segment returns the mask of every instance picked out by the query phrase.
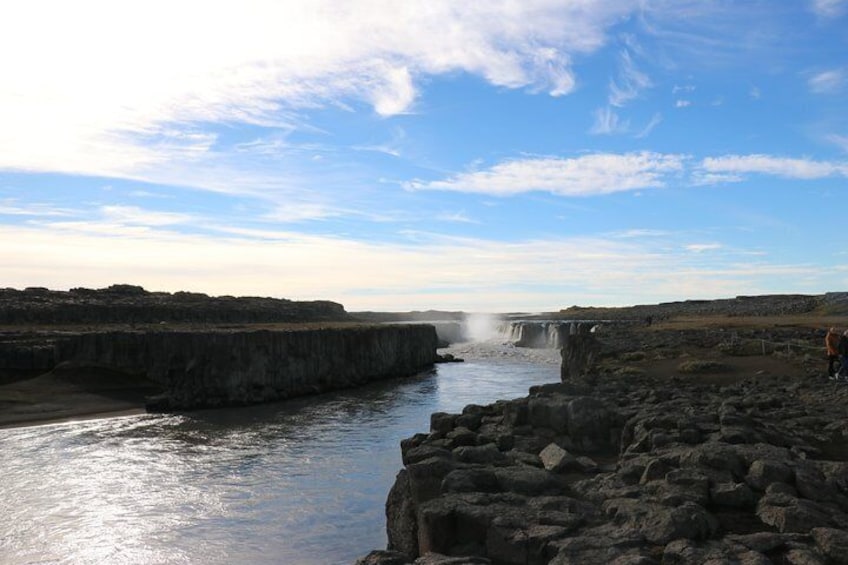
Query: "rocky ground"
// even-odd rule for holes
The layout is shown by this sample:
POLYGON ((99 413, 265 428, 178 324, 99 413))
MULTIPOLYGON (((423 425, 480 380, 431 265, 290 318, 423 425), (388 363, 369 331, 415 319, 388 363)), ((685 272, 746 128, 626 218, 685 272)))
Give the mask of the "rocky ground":
POLYGON ((402 441, 404 465, 387 500, 388 548, 361 558, 359 564, 630 564, 671 563, 810 564, 848 563, 848 384, 828 381, 822 346, 823 330, 830 325, 845 324, 846 320, 783 317, 773 319, 707 318, 665 320, 648 327, 612 325, 597 331, 602 351, 582 377, 532 389, 527 397, 464 409, 461 414, 433 414, 429 431, 402 441))
POLYGON ((266 323, 340 321, 352 321, 351 317, 340 304, 328 301, 294 301, 283 299, 256 297, 210 296, 201 293, 181 292, 150 292, 139 286, 120 284, 101 289, 75 288, 68 291, 56 291, 35 287, 19 290, 8 288, 0 290, 0 326, 110 324, 199 323, 214 324, 239 323, 266 323))

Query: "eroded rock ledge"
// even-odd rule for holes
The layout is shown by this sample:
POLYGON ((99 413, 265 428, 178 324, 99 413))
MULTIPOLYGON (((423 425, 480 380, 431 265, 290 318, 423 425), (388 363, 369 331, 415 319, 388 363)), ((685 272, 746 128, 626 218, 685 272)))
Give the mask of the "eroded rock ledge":
POLYGON ((700 384, 694 379, 653 380, 645 376, 607 376, 593 384, 565 383, 532 388, 528 397, 482 406, 468 405, 461 414, 433 414, 429 432, 402 441, 403 467, 387 500, 388 551, 375 551, 358 561, 362 564, 438 564, 483 563, 506 564, 794 563, 848 563, 848 387, 813 378, 791 381, 778 377, 745 380, 726 386, 700 384))

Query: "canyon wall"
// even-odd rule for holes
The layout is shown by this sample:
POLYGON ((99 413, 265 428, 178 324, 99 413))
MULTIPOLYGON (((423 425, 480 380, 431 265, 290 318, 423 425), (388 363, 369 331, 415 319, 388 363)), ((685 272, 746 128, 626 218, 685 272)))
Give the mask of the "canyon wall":
POLYGON ((172 410, 258 403, 355 386, 381 379, 413 375, 432 365, 436 359, 437 336, 434 327, 427 325, 388 325, 264 330, 166 330, 85 332, 51 336, 50 340, 9 346, 7 353, 16 352, 5 363, 16 365, 33 364, 32 370, 46 371, 63 362, 103 366, 141 375, 161 385, 166 392, 148 407, 154 410, 172 410))

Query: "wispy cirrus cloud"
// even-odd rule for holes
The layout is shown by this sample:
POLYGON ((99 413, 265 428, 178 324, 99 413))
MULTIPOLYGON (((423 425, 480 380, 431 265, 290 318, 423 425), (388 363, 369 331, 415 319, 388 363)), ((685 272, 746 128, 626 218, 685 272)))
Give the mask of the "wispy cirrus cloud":
POLYGON ((637 7, 638 2, 584 5, 541 0, 517 4, 504 0, 479 5, 432 0, 397 3, 386 0, 361 0, 343 5, 327 0, 303 3, 262 0, 218 3, 149 1, 141 8, 97 0, 85 0, 72 5, 58 1, 4 4, 0 11, 0 52, 5 76, 0 95, 0 170, 43 171, 141 178, 162 166, 189 161, 215 152, 218 140, 209 131, 210 124, 242 123, 268 127, 292 127, 293 110, 351 101, 368 103, 378 115, 389 116, 407 112, 414 106, 420 77, 461 71, 478 76, 494 85, 565 95, 574 89, 573 55, 593 52, 606 44, 608 28, 637 7))
POLYGON ((795 179, 815 179, 839 175, 848 177, 848 163, 838 163, 797 158, 789 158, 758 154, 750 155, 731 155, 706 158, 700 163, 700 170, 708 174, 723 175, 725 180, 743 180, 745 174, 763 174, 795 179))
POLYGON ((661 187, 665 186, 669 176, 683 171, 685 157, 680 155, 639 152, 622 154, 600 153, 571 158, 533 158, 508 161, 483 170, 459 174, 444 180, 425 182, 417 181, 406 184, 407 188, 415 190, 441 190, 505 196, 534 191, 542 191, 562 196, 586 196, 661 187))
POLYGON ((848 135, 843 135, 833 134, 827 137, 827 139, 829 142, 834 144, 841 148, 844 152, 848 153, 848 135))
POLYGON ((714 251, 722 248, 723 246, 718 243, 698 243, 694 244, 689 244, 684 247, 687 251, 690 251, 696 253, 702 253, 708 251, 714 251))
POLYGON ((662 114, 657 113, 652 116, 650 120, 635 136, 637 138, 644 138, 648 136, 662 121, 662 114))
POLYGON ((630 52, 625 50, 620 53, 620 66, 618 78, 611 81, 610 84, 609 104, 616 107, 621 107, 639 96, 642 91, 652 86, 652 82, 649 76, 638 69, 630 52))
POLYGON ((195 221, 196 217, 188 214, 180 213, 148 210, 134 206, 116 205, 108 205, 100 207, 100 213, 105 220, 117 224, 152 226, 168 226, 180 224, 188 224, 195 221))
POLYGON ((817 94, 835 94, 841 92, 848 83, 848 71, 844 68, 839 68, 820 72, 815 74, 808 79, 808 85, 811 91, 817 94))
POLYGON ((4 199, 0 201, 0 215, 28 217, 64 217, 74 215, 75 211, 69 208, 57 207, 49 204, 35 203, 23 203, 19 202, 15 199, 4 199))
POLYGON ((594 153, 571 158, 557 157, 514 159, 484 169, 456 174, 442 180, 424 181, 418 180, 405 183, 405 188, 412 190, 435 190, 485 194, 495 196, 507 196, 536 191, 546 192, 562 197, 581 197, 665 187, 674 181, 680 186, 699 186, 742 182, 751 174, 768 175, 790 179, 809 180, 840 176, 848 177, 848 162, 824 161, 759 154, 709 157, 695 162, 687 155, 646 152, 621 153, 594 153))
POLYGON ((848 1, 844 0, 812 0, 811 5, 814 12, 821 17, 830 18, 836 18, 848 12, 848 1))
POLYGON ((590 134, 601 135, 618 134, 625 133, 629 130, 629 121, 620 119, 619 115, 609 106, 605 106, 596 110, 594 114, 594 122, 589 131, 590 134))

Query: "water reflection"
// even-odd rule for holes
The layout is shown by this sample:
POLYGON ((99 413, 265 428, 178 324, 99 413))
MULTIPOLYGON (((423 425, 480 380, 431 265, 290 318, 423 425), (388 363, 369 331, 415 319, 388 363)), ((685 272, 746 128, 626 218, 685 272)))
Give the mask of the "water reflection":
POLYGON ((289 563, 308 564, 350 563, 371 549, 385 546, 384 501, 400 465, 399 440, 428 428, 430 412, 459 410, 465 405, 524 395, 530 385, 557 379, 556 365, 494 356, 440 367, 435 372, 408 379, 279 404, 167 416, 148 415, 0 430, 0 563, 289 563))

